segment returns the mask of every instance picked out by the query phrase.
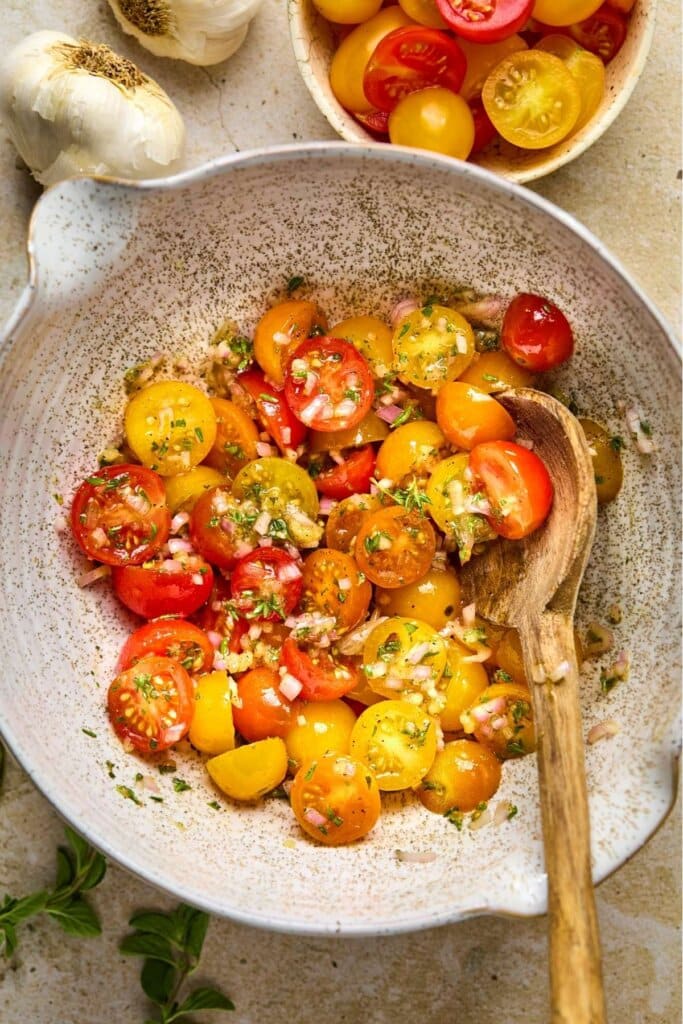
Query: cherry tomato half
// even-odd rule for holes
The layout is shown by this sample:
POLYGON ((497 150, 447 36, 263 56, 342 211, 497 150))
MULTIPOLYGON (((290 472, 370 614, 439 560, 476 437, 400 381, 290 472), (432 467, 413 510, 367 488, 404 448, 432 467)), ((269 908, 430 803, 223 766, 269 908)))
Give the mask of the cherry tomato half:
POLYGON ((239 556, 256 547, 260 538, 252 528, 258 513, 254 512, 247 516, 242 511, 238 500, 233 497, 228 488, 216 487, 205 493, 199 498, 192 509, 189 527, 191 543, 204 558, 220 568, 231 568, 239 556))
POLYGON ((74 497, 71 509, 71 524, 75 539, 87 557, 109 565, 139 564, 153 556, 167 540, 170 530, 170 514, 167 508, 163 481, 157 473, 139 465, 115 465, 101 468, 80 485, 74 497))
POLYGON ((328 649, 311 647, 308 652, 301 649, 293 639, 289 638, 283 644, 282 659, 289 673, 297 679, 302 685, 301 695, 302 699, 313 701, 326 701, 339 698, 352 690, 361 683, 360 673, 349 660, 334 656, 328 649))
POLYGON ((261 318, 256 327, 254 335, 254 356, 264 373, 277 386, 281 387, 284 381, 284 373, 290 352, 317 328, 327 330, 327 320, 314 303, 308 301, 291 299, 283 302, 269 308, 261 318))
POLYGON ((430 569, 436 548, 436 538, 430 522, 421 514, 397 505, 382 509, 368 516, 361 525, 356 539, 355 552, 358 566, 372 582, 386 589, 402 587, 418 579, 430 569))
POLYGON ((214 444, 204 461, 206 465, 232 477, 249 461, 257 457, 256 444, 260 438, 255 423, 242 409, 233 402, 222 398, 211 398, 210 402, 216 415, 217 430, 214 444))
POLYGON ((330 85, 335 97, 344 108, 357 114, 367 114, 374 108, 366 97, 363 87, 363 77, 365 68, 377 45, 383 37, 396 28, 412 24, 411 20, 401 8, 395 6, 382 9, 372 18, 357 27, 344 38, 334 54, 330 67, 330 85))
POLYGON ((124 605, 143 618, 152 619, 165 615, 189 616, 206 602, 211 592, 213 581, 213 573, 210 565, 195 553, 180 559, 157 560, 139 566, 133 565, 112 568, 112 581, 114 592, 124 605))
POLYGON ((627 34, 627 21, 623 14, 610 8, 607 4, 603 4, 596 13, 584 20, 570 26, 569 31, 571 35, 581 46, 600 57, 605 64, 609 63, 616 55, 622 46, 627 34))
POLYGON ((233 705, 233 718, 236 728, 249 743, 272 737, 285 737, 294 723, 297 704, 286 699, 279 690, 281 678, 277 671, 267 668, 257 668, 243 674, 238 680, 238 692, 239 702, 233 705))
POLYGON ((192 673, 209 671, 213 662, 214 650, 205 632, 192 623, 180 618, 176 619, 164 619, 146 623, 134 632, 126 641, 121 651, 117 664, 117 669, 120 673, 144 657, 151 655, 169 658, 180 663, 187 672, 192 673))
POLYGON ((507 410, 497 400, 478 388, 460 381, 446 382, 438 393, 436 416, 438 424, 449 441, 458 448, 469 450, 483 441, 512 439, 516 432, 516 425, 507 410))
POLYGON ((465 76, 466 60, 458 44, 444 32, 419 26, 408 26, 393 30, 379 42, 370 59, 364 73, 363 86, 367 98, 377 109, 390 112, 404 96, 437 84, 457 94, 465 76))
POLYGON ((295 415, 307 426, 323 432, 349 429, 359 423, 370 410, 374 396, 374 384, 372 372, 366 359, 348 341, 327 337, 320 337, 307 340, 295 349, 285 374, 285 396, 295 415))
POLYGON ((374 449, 369 445, 351 453, 345 458, 344 462, 322 472, 315 478, 315 484, 318 490, 324 495, 339 500, 357 494, 369 493, 370 483, 374 473, 376 460, 374 449))
POLYGON ((187 732, 191 724, 194 707, 194 689, 189 675, 179 663, 169 658, 148 655, 117 676, 108 690, 108 713, 113 727, 120 739, 142 753, 154 753, 168 748, 180 740, 187 732))
POLYGON ((254 368, 238 375, 237 381, 247 392, 255 403, 259 420, 281 450, 295 449, 306 439, 307 429, 292 412, 284 393, 266 382, 264 374, 254 368))
POLYGON ((329 753, 320 758, 303 764, 295 777, 291 792, 291 804, 299 825, 310 837, 328 846, 334 846, 350 843, 366 835, 378 820, 381 808, 380 795, 376 780, 365 764, 345 755, 329 753))
POLYGON ((501 343, 503 348, 515 362, 533 372, 543 372, 566 362, 572 355, 574 346, 572 330, 565 316, 557 306, 541 296, 522 292, 514 298, 506 310, 501 331, 501 343))
POLYGON ((534 0, 436 0, 439 12, 449 28, 458 35, 475 43, 494 43, 514 34, 526 24, 534 7, 534 0))
POLYGON ((231 592, 235 607, 239 614, 247 619, 278 621, 283 621, 296 606, 303 588, 302 570, 296 559, 280 548, 257 548, 239 560, 233 568, 231 576, 231 592))
POLYGON ((303 570, 303 593, 300 606, 304 612, 334 618, 335 624, 333 628, 336 634, 344 633, 356 626, 366 617, 372 596, 372 586, 359 574, 357 564, 351 556, 339 550, 328 548, 318 548, 305 558, 303 570))
POLYGON ((567 26, 589 17, 600 7, 601 0, 535 0, 533 7, 533 18, 549 26, 567 26))
POLYGON ((470 468, 474 478, 484 489, 492 510, 485 516, 496 533, 506 538, 515 540, 525 537, 541 526, 549 514, 553 498, 553 485, 545 464, 533 451, 509 441, 494 441, 481 444, 474 448, 470 455, 470 468))
POLYGON ((387 111, 371 110, 366 113, 358 113, 354 114, 355 119, 368 131, 377 136, 383 138, 388 136, 388 115, 387 111))

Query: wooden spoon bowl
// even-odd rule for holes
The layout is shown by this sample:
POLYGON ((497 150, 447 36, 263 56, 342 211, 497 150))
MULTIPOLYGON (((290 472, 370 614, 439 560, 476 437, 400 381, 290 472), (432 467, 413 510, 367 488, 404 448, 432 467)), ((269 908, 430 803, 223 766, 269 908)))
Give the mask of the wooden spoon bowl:
POLYGON ((462 568, 464 600, 476 601, 478 613, 496 624, 514 627, 519 631, 526 673, 531 688, 538 745, 538 762, 550 923, 550 969, 553 1024, 602 1024, 605 1019, 598 930, 591 871, 589 825, 579 693, 579 676, 574 645, 573 619, 578 591, 590 553, 595 531, 597 506, 592 459, 580 424, 558 400, 537 391, 519 388, 497 396, 516 421, 519 435, 533 442, 534 449, 547 466, 554 484, 554 503, 546 524, 521 541, 498 541, 462 568))

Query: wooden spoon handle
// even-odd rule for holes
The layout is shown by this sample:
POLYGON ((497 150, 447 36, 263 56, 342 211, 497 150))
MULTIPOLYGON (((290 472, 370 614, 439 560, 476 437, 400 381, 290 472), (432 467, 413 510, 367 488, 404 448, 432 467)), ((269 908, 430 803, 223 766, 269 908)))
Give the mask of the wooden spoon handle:
POLYGON ((584 762, 584 748, 579 697, 579 679, 571 617, 546 610, 537 620, 527 622, 520 632, 526 670, 532 692, 538 743, 538 765, 548 891, 552 1024, 604 1024, 606 1019, 602 983, 600 943, 591 872, 589 822, 584 762), (549 678, 561 670, 564 678, 554 684, 549 678), (545 683, 534 682, 542 675, 547 679, 545 683))

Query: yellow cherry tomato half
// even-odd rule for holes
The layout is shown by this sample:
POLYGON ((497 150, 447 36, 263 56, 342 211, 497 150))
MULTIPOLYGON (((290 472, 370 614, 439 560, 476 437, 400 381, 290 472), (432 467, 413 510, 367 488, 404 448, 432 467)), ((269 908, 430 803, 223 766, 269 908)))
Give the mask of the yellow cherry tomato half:
POLYGON ((488 747, 502 760, 522 756, 535 750, 536 744, 531 696, 528 688, 517 683, 499 683, 487 687, 461 716, 461 723, 466 733, 471 734, 482 744, 488 747))
POLYGON ((528 49, 527 44, 521 36, 515 34, 497 42, 484 44, 471 42, 463 38, 458 38, 458 44, 463 51, 467 60, 467 66, 465 78, 460 89, 460 94, 465 100, 469 101, 480 96, 486 79, 493 68, 503 59, 513 53, 528 49))
POLYGON ((227 751, 207 761, 206 767, 213 782, 228 796, 237 801, 251 802, 258 799, 278 786, 284 780, 287 770, 287 754, 284 741, 280 738, 269 738, 227 751))
POLYGON ((536 48, 553 54, 562 60, 575 80, 579 89, 581 100, 581 109, 573 131, 577 131, 589 121, 599 106, 605 93, 606 83, 605 65, 599 57, 582 47, 570 37, 558 34, 552 34, 540 40, 536 48))
POLYGON ((501 762, 490 750, 471 740, 459 739, 446 744, 437 754, 433 764, 418 789, 418 796, 425 807, 432 812, 443 815, 449 812, 470 812, 489 800, 499 788, 501 777, 501 762))
POLYGON ((455 310, 436 304, 428 304, 411 312, 399 320, 394 330, 393 343, 396 364, 399 375, 402 379, 416 386, 436 393, 446 380, 455 380, 470 365, 475 352, 473 331, 468 321, 455 310))
POLYGON ((391 328, 379 318, 367 315, 363 315, 346 319, 335 325, 330 331, 330 336, 347 340, 356 347, 369 363, 375 376, 379 378, 386 376, 391 372, 393 363, 392 334, 391 328))
POLYGON ((432 87, 411 93, 402 98, 389 115, 388 128, 390 141, 394 144, 408 146, 436 152, 463 160, 467 159, 473 147, 475 134, 474 118, 466 101, 460 95, 441 87, 432 87))
POLYGON ((378 450, 376 465, 376 475, 378 479, 389 479, 395 486, 408 476, 423 476, 429 473, 439 460, 446 447, 446 438, 437 424, 427 420, 418 420, 401 426, 392 431, 378 450))
POLYGON ((442 531, 457 544, 459 556, 462 564, 470 558, 475 545, 494 539, 496 535, 483 515, 476 513, 476 505, 468 476, 469 456, 465 453, 460 453, 442 460, 436 465, 427 483, 426 492, 431 503, 425 506, 429 514, 442 531))
POLYGON ((418 785, 431 767, 436 753, 436 729, 434 719, 413 704, 399 700, 386 700, 367 708, 357 719, 351 735, 351 755, 370 768, 380 789, 384 791, 394 791, 413 787, 418 785))
POLYGON ((201 495, 214 488, 228 483, 227 478, 217 470, 205 465, 200 465, 188 471, 165 479, 165 486, 167 503, 172 514, 181 511, 190 512, 201 495))
POLYGON ((447 642, 447 659, 441 681, 445 698, 445 704, 439 715, 440 723, 444 732, 459 732, 462 728, 460 717, 475 701, 488 685, 488 677, 482 663, 465 660, 473 654, 467 647, 452 639, 447 642))
POLYGON ((290 794, 292 809, 301 828, 312 838, 325 845, 332 846, 350 843, 365 836, 378 820, 381 808, 380 793, 376 780, 365 764, 349 756, 329 754, 303 764, 295 777, 290 794))
POLYGON ((454 446, 468 451, 481 442, 497 440, 511 440, 516 434, 515 422, 505 408, 494 398, 474 386, 461 381, 452 381, 443 385, 437 396, 436 415, 438 424, 447 438, 454 446))
POLYGON ((376 625, 365 642, 363 653, 363 669, 370 688, 386 697, 399 697, 427 709, 430 714, 439 714, 445 702, 439 690, 439 682, 446 664, 446 642, 429 624, 416 619, 394 616, 376 625))
POLYGON ((533 385, 534 375, 516 363, 503 350, 493 350, 476 354, 468 368, 457 378, 462 382, 470 384, 489 394, 509 388, 529 387, 533 385))
POLYGON ((445 30, 449 27, 441 16, 436 5, 436 0, 399 0, 399 5, 405 12, 415 23, 429 27, 445 30))
POLYGON ((604 0, 536 0, 532 13, 532 17, 550 26, 567 26, 586 19, 596 12, 604 0))
POLYGON ((380 10, 376 15, 357 27, 344 38, 333 56, 330 68, 330 85, 337 100, 345 109, 358 113, 366 113, 374 109, 365 95, 363 84, 364 71, 374 50, 383 37, 397 28, 413 24, 411 20, 400 7, 393 6, 380 10))
POLYGON ((366 21, 376 15, 382 5, 383 0, 313 0, 314 5, 319 12, 328 20, 338 24, 347 24, 356 25, 366 21))
POLYGON ((265 510, 279 515, 290 506, 296 506, 307 516, 313 520, 317 517, 319 506, 318 496, 314 483, 303 468, 282 458, 276 457, 265 457, 251 462, 241 469, 233 482, 232 495, 238 499, 250 499, 256 502, 265 510))
POLYGON ((214 443, 205 460, 205 464, 233 477, 249 461, 257 457, 256 445, 259 439, 259 432, 253 420, 234 402, 221 398, 211 398, 210 401, 216 417, 217 431, 214 443))
POLYGON ((288 356, 294 348, 306 339, 315 326, 327 330, 327 321, 314 302, 300 300, 287 300, 268 309, 259 320, 254 333, 254 356, 268 379, 277 384, 283 384, 288 356))
POLYGON ((340 699, 330 701, 302 702, 298 703, 293 722, 285 738, 290 765, 295 771, 303 762, 322 757, 327 752, 345 754, 349 752, 351 733, 356 721, 356 717, 350 706, 340 699))
POLYGON ((439 631, 449 621, 459 613, 461 589, 457 575, 451 567, 442 569, 431 568, 419 579, 408 585, 391 590, 376 589, 375 596, 376 605, 381 614, 408 617, 416 617, 439 631))
POLYGON ((217 428, 215 412, 207 395, 193 385, 176 381, 164 381, 151 384, 135 393, 126 406, 124 417, 124 428, 128 444, 142 464, 165 476, 186 472, 204 460, 214 444, 217 428))
POLYGON ((319 431, 310 431, 308 443, 310 452, 314 454, 334 450, 339 450, 350 447, 362 447, 367 444, 381 441, 389 435, 389 426, 371 410, 356 426, 344 430, 323 432, 319 431))
POLYGON ((194 701, 195 709, 189 735, 191 744, 203 753, 217 755, 233 749, 235 745, 235 733, 232 712, 232 699, 234 687, 225 671, 219 670, 197 677, 194 701))
POLYGON ((622 444, 620 438, 611 436, 601 425, 590 419, 583 418, 579 420, 583 429, 592 456, 598 502, 603 504, 614 500, 619 492, 623 481, 623 471, 620 453, 622 444))
POLYGON ((486 80, 482 94, 483 105, 494 126, 507 141, 525 149, 539 149, 553 145, 567 136, 575 126, 581 110, 581 96, 575 80, 561 59, 549 53, 534 49, 516 53, 506 58, 493 69, 486 80))

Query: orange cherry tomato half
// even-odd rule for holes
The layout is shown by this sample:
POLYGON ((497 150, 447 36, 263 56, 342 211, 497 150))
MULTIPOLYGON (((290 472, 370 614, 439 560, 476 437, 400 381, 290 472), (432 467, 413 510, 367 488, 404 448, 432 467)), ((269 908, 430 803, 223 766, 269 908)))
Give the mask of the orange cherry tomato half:
POLYGON ((290 637, 285 640, 282 650, 282 659, 287 671, 302 684, 301 698, 310 701, 327 701, 342 697, 361 684, 360 672, 350 660, 335 656, 328 648, 312 647, 306 652, 296 642, 290 637))
POLYGON ((402 587, 415 581, 425 574, 430 567, 436 550, 436 538, 430 522, 421 514, 397 505, 384 508, 368 516, 362 523, 356 538, 355 549, 356 560, 361 571, 374 583, 386 589, 402 587))
POLYGON ((420 26, 408 26, 393 30, 378 43, 365 70, 363 82, 363 87, 368 100, 379 110, 390 112, 402 98, 410 93, 438 85, 457 93, 465 76, 466 60, 457 42, 441 31, 420 26))
POLYGON ((515 362, 533 372, 542 372, 553 368, 567 361, 572 356, 574 345, 572 330, 566 317, 556 305, 541 296, 522 292, 514 298, 506 310, 501 331, 501 343, 503 348, 515 362))
POLYGON ((244 388, 255 403, 258 416, 265 429, 271 436, 282 452, 289 448, 294 450, 307 438, 307 429, 294 414, 289 406, 284 393, 266 382, 264 374, 254 368, 238 375, 237 381, 244 388))
POLYGON ((450 29, 457 35, 476 43, 494 43, 514 34, 525 25, 531 15, 534 5, 534 0, 436 0, 438 11, 450 29))
POLYGON ((147 622, 133 633, 124 644, 117 663, 117 671, 122 672, 146 656, 151 655, 166 657, 178 662, 189 673, 208 672, 212 666, 214 650, 205 632, 191 622, 178 618, 147 622))
POLYGON ((381 808, 380 795, 376 780, 365 764, 351 757, 328 752, 321 757, 304 763, 297 772, 291 790, 291 805, 299 825, 312 838, 325 845, 334 846, 350 843, 365 836, 378 820, 381 808))
POLYGON ((170 514, 167 507, 163 480, 157 473, 140 465, 115 465, 101 468, 81 484, 74 497, 71 509, 71 525, 76 541, 88 558, 113 566, 142 563, 154 555, 167 540, 170 530, 170 514))
POLYGON ((303 585, 302 572, 299 561, 283 550, 273 547, 259 547, 237 561, 231 573, 231 593, 237 612, 246 619, 262 621, 283 621, 295 607, 300 597, 303 585))
POLYGON ((315 478, 315 484, 320 493, 328 497, 339 500, 357 494, 369 493, 370 487, 370 482, 375 470, 376 457, 373 446, 369 445, 351 453, 345 458, 344 462, 322 472, 315 478))
POLYGON ((204 464, 218 470, 233 478, 245 463, 256 458, 256 444, 259 439, 258 430, 253 420, 238 406, 232 401, 221 398, 211 398, 210 401, 216 416, 217 432, 213 446, 204 460, 204 464))
POLYGON ((496 533, 506 538, 516 540, 525 537, 542 525, 550 511, 553 499, 553 485, 545 464, 533 451, 509 441, 491 441, 479 445, 471 451, 469 463, 475 482, 483 488, 491 507, 487 519, 496 533))
POLYGON ((609 4, 604 4, 594 15, 569 27, 569 33, 581 46, 600 57, 605 64, 609 63, 617 54, 624 42, 627 32, 627 19, 618 11, 610 8, 609 4))
POLYGON ((254 357, 268 379, 276 385, 281 386, 284 381, 284 373, 290 352, 316 329, 327 330, 327 321, 313 302, 302 300, 287 300, 269 308, 263 315, 256 326, 254 337, 254 357))
POLYGON ((273 737, 285 737, 292 725, 297 704, 286 699, 279 690, 281 678, 277 671, 267 668, 257 668, 243 674, 237 682, 239 702, 233 704, 233 720, 236 728, 246 741, 253 742, 273 737))
POLYGON ((258 536, 252 529, 250 537, 244 536, 240 525, 235 522, 231 515, 233 508, 230 504, 230 489, 222 487, 215 487, 201 496, 192 509, 189 526, 190 539, 193 545, 207 561, 221 568, 229 569, 235 564, 240 544, 250 542, 252 548, 257 546, 258 536))
POLYGON ((334 633, 340 634, 352 629, 365 618, 372 598, 372 586, 359 575, 357 564, 351 556, 342 551, 329 548, 319 548, 306 557, 303 567, 303 593, 301 599, 302 611, 335 618, 334 633))
POLYGON ((370 410, 374 396, 374 380, 369 364, 353 345, 341 339, 326 337, 310 338, 295 349, 290 360, 285 377, 285 396, 290 407, 301 422, 314 430, 328 432, 348 429, 358 424, 370 410))
POLYGON ((108 712, 112 726, 121 740, 132 745, 139 752, 149 754, 167 749, 182 739, 189 729, 194 711, 194 690, 191 678, 179 663, 169 658, 148 655, 117 676, 110 686, 108 693, 108 712))
POLYGON ((437 394, 436 413, 437 423, 449 441, 457 447, 466 450, 470 450, 477 445, 486 441, 499 440, 510 440, 515 436, 516 428, 514 421, 505 408, 495 399, 485 392, 467 383, 455 381, 445 383, 437 394))
POLYGON ((190 554, 181 559, 158 559, 140 566, 135 565, 114 567, 112 571, 112 581, 114 592, 121 602, 132 611, 144 618, 153 619, 166 615, 189 616, 199 609, 208 599, 213 586, 213 572, 211 566, 198 554, 190 554))

